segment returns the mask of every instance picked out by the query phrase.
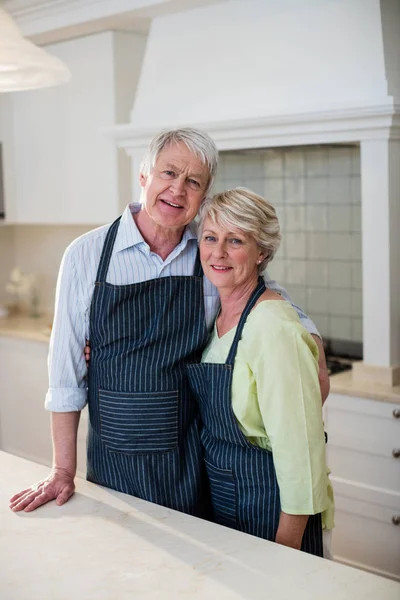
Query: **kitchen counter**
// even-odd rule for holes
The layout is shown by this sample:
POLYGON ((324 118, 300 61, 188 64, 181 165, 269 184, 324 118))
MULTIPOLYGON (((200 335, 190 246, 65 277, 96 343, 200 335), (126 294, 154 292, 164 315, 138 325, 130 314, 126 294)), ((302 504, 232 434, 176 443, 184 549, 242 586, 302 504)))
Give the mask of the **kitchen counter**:
POLYGON ((400 584, 371 574, 281 546, 207 522, 77 479, 77 492, 65 506, 58 507, 52 502, 31 513, 13 513, 8 507, 8 498, 47 474, 47 468, 5 453, 0 453, 1 489, 0 584, 2 600, 70 600, 71 596, 89 600, 173 599, 264 600, 267 596, 277 600, 400 600, 400 584))
POLYGON ((354 381, 352 375, 352 371, 348 370, 334 375, 330 377, 330 393, 354 396, 362 398, 367 398, 375 400, 397 404, 400 404, 400 386, 391 386, 380 384, 375 384, 370 381, 354 381))

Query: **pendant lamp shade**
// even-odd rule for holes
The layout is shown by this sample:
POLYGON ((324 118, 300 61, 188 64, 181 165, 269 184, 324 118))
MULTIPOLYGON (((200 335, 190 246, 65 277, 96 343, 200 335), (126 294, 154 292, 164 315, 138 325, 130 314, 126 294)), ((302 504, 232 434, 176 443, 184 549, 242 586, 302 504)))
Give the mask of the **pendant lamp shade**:
POLYGON ((0 92, 7 92, 33 89, 57 85, 69 81, 70 75, 68 67, 58 58, 49 54, 22 36, 21 32, 15 23, 5 10, 0 7, 0 92))

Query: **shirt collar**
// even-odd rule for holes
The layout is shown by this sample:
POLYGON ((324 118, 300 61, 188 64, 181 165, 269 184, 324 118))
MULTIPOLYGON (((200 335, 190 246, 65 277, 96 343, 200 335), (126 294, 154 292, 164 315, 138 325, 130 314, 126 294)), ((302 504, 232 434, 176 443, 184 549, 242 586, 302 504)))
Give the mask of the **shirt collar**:
MULTIPOLYGON (((137 203, 132 203, 127 205, 122 215, 117 235, 114 246, 114 250, 118 252, 140 244, 148 245, 143 238, 133 218, 133 215, 141 210, 141 205, 137 203)), ((196 224, 193 222, 186 226, 180 245, 183 249, 190 240, 197 240, 197 229, 196 224)))

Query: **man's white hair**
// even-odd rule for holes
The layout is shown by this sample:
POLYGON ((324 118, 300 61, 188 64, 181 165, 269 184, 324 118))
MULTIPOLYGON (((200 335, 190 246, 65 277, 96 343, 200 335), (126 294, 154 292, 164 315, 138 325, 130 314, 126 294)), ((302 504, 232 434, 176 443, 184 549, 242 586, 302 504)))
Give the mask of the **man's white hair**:
POLYGON ((171 144, 184 143, 187 147, 208 169, 209 173, 209 177, 205 194, 210 190, 214 181, 218 165, 218 151, 215 144, 209 135, 199 130, 192 128, 179 128, 179 129, 163 131, 155 136, 151 141, 142 161, 139 171, 145 175, 149 175, 155 164, 159 155, 163 149, 171 144))

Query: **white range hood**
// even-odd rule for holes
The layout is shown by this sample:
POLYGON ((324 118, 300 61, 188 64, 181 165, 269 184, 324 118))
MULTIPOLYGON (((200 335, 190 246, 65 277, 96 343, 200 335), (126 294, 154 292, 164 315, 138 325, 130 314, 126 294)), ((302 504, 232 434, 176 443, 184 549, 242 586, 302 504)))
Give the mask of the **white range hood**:
MULTIPOLYGON (((227 0, 219 3, 157 18, 152 22, 141 74, 129 123, 113 130, 119 147, 124 147, 132 159, 133 181, 137 181, 141 157, 151 137, 160 129, 184 125, 197 126, 209 132, 220 150, 325 143, 355 142, 361 145, 362 184, 364 361, 353 373, 391 386, 400 381, 400 273, 397 265, 400 254, 400 104, 400 2, 393 0, 227 0)), ((139 188, 135 186, 132 197, 139 198, 139 188)))
POLYGON ((131 114, 130 124, 119 132, 121 138, 142 138, 149 131, 181 124, 197 124, 212 130, 231 130, 231 126, 248 127, 286 125, 299 123, 299 128, 310 120, 313 129, 332 129, 331 122, 339 118, 348 120, 394 114, 396 101, 400 104, 400 74, 398 66, 395 20, 396 3, 390 0, 380 4, 378 0, 302 0, 232 0, 154 19, 151 27, 140 80, 131 114), (382 11, 386 3, 389 10, 382 11))

